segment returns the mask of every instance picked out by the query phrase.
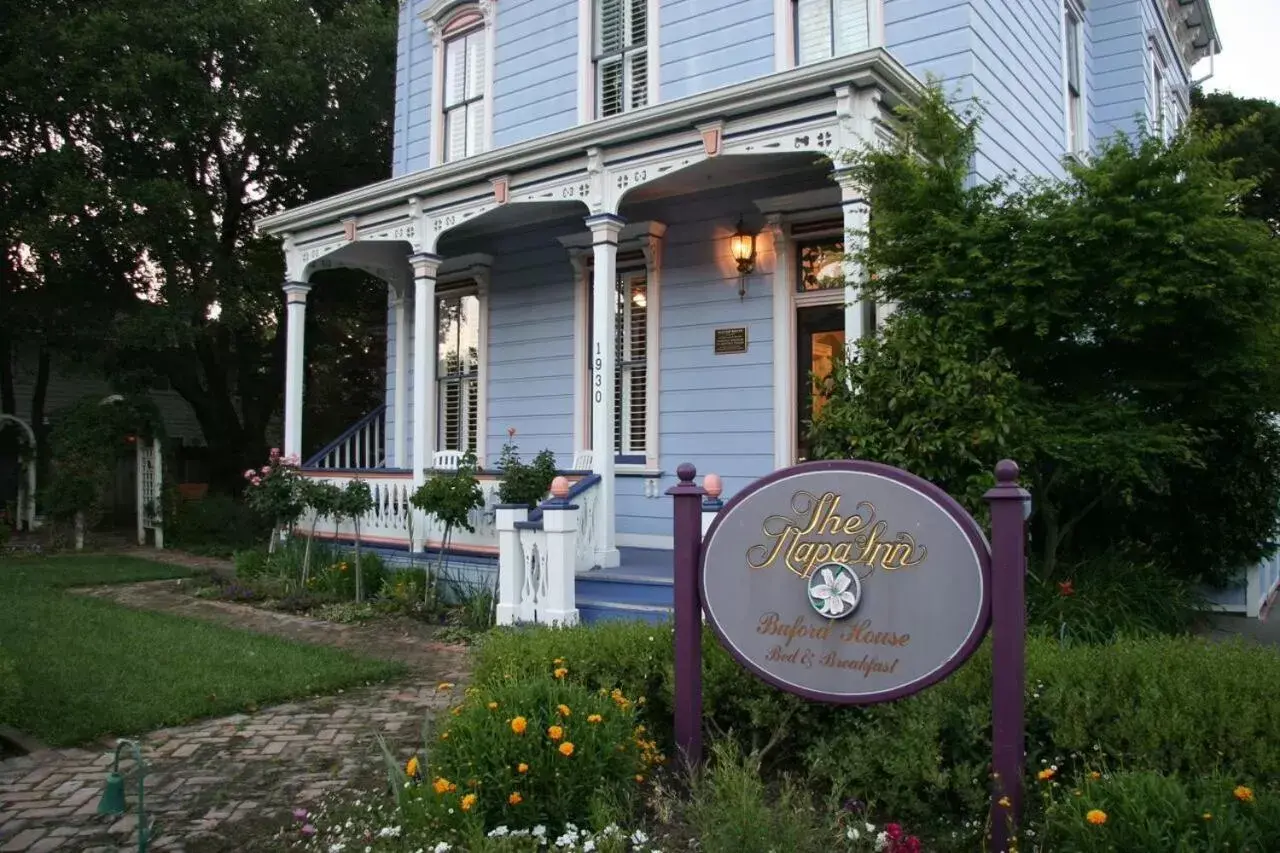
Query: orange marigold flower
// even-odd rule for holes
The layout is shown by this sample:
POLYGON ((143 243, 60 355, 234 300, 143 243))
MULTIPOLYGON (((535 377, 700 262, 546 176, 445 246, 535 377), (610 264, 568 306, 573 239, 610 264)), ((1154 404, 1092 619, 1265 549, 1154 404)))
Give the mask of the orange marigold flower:
POLYGON ((452 690, 455 684, 450 682, 442 682, 437 685, 437 691, 447 691, 452 690))
POLYGON ((406 776, 413 777, 417 777, 420 770, 418 757, 414 756, 408 760, 405 769, 406 776))
POLYGON ((478 798, 476 794, 465 794, 461 800, 461 807, 463 811, 468 811, 474 806, 478 798))
POLYGON ((517 772, 521 774, 526 774, 530 766, 526 763, 522 762, 517 765, 517 772))
POLYGON ((563 755, 567 757, 572 755, 574 751, 574 744, 567 741, 558 746, 558 751, 563 755))
POLYGON ((562 658, 557 658, 552 662, 556 666, 562 666, 566 661, 562 658))
POLYGON ((1107 821, 1108 817, 1106 813, 1099 809, 1092 809, 1086 813, 1086 820, 1091 824, 1097 826, 1104 825, 1107 821))
POLYGON ((1089 774, 1090 779, 1096 781, 1100 779, 1102 774, 1097 771, 1091 771, 1089 774))
POLYGON ((1010 799, 1006 796, 1002 796, 996 803, 1002 807, 1008 808, 1011 807, 1011 803, 1010 799))
POLYGON ((587 717, 587 722, 591 724, 597 724, 603 721, 603 717, 599 714, 592 714, 587 717))
POLYGON ((557 725, 553 725, 547 729, 547 734, 550 739, 554 741, 558 741, 562 739, 564 734, 563 728, 557 725))
POLYGON ((1236 799, 1245 803, 1252 803, 1254 800, 1254 793, 1251 788, 1242 785, 1236 787, 1233 793, 1236 799))
POLYGON ((499 706, 496 701, 492 701, 487 704, 488 710, 497 710, 499 706))
POLYGON ((517 792, 512 792, 508 797, 508 803, 513 806, 518 805, 523 801, 521 794, 517 792))
POLYGON ((526 731, 527 727, 527 720, 522 716, 516 716, 510 723, 510 727, 515 734, 520 735, 526 731))
POLYGON ((568 673, 567 668, 563 667, 559 667, 554 670, 554 677, 558 679, 563 679, 568 673))
POLYGON ((561 704, 557 706, 557 713, 563 717, 567 717, 571 716, 571 710, 567 705, 561 704))
POLYGON ((1038 781, 1050 781, 1054 776, 1056 771, 1052 768, 1044 768, 1038 772, 1037 777, 1038 781))
POLYGON ((450 789, 451 784, 446 778, 440 777, 433 782, 433 789, 439 796, 447 793, 450 789))

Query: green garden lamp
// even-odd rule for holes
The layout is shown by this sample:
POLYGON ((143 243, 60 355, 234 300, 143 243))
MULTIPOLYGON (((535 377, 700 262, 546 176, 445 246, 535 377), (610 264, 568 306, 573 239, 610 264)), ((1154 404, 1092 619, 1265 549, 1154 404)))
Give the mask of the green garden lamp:
POLYGON ((137 779, 138 853, 146 853, 151 837, 154 833, 156 827, 147 825, 144 803, 144 781, 146 770, 138 744, 130 740, 123 739, 118 742, 102 796, 97 807, 97 814, 117 816, 123 815, 126 811, 125 778, 119 771, 120 752, 127 747, 131 750, 134 760, 134 773, 137 779))

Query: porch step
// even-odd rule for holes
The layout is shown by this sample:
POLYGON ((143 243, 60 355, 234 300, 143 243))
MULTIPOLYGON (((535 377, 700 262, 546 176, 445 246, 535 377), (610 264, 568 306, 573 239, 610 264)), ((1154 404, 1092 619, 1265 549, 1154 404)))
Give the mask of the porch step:
POLYGON ((575 590, 581 619, 588 623, 609 620, 639 620, 656 623, 672 619, 674 602, 672 552, 654 549, 621 548, 621 565, 616 568, 597 570, 576 576, 575 590))
POLYGON ((657 624, 669 621, 673 618, 673 607, 658 605, 632 604, 598 600, 578 597, 577 604, 581 621, 588 624, 606 621, 622 620, 641 621, 657 624))

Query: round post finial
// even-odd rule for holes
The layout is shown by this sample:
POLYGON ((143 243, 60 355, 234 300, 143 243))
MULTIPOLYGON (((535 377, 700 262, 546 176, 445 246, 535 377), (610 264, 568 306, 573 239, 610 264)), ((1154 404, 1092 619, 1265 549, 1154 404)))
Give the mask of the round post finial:
POLYGON ((570 490, 570 485, 568 479, 563 476, 558 476, 553 479, 550 488, 550 493, 555 499, 563 501, 567 498, 570 490))
POLYGON ((723 489, 721 477, 714 473, 709 473, 704 478, 703 487, 708 496, 712 499, 718 499, 722 493, 723 489))
POLYGON ((685 484, 692 484, 696 476, 696 467, 691 463, 686 462, 679 465, 677 469, 677 475, 682 485, 685 484))
POLYGON ((1006 459, 998 462, 995 468, 995 475, 998 484, 1002 486, 1016 485, 1020 473, 1018 465, 1012 460, 1006 459))

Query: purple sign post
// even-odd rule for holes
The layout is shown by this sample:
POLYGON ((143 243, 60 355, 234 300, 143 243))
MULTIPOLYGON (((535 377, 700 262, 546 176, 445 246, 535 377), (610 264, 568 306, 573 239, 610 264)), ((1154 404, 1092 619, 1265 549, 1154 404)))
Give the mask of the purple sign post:
POLYGON ((777 687, 815 701, 844 704, 872 704, 909 696, 947 677, 975 651, 995 616, 993 723, 994 727, 992 818, 995 850, 1004 850, 1020 815, 1023 755, 1022 703, 1025 614, 1023 591, 1026 492, 1017 486, 1017 465, 1005 460, 996 467, 998 485, 984 496, 991 505, 994 553, 977 522, 952 498, 936 486, 899 468, 857 460, 806 463, 778 471, 741 490, 716 517, 705 537, 699 536, 702 495, 692 464, 678 466, 679 484, 668 491, 674 500, 675 630, 675 729, 677 746, 691 764, 701 761, 701 615, 740 665, 777 687))

